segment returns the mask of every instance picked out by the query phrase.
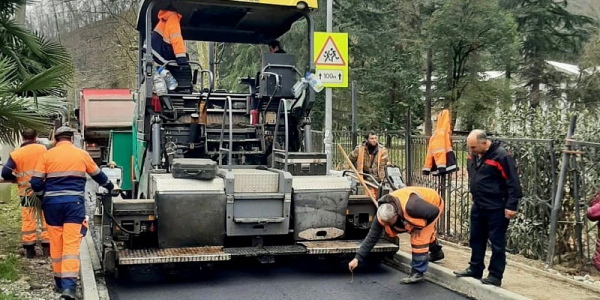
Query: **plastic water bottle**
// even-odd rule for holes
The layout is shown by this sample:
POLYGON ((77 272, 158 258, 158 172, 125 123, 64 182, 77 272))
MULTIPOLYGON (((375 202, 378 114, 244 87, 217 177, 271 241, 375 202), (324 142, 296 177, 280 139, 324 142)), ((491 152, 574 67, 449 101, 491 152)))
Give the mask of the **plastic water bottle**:
POLYGON ((178 86, 178 84, 176 80, 169 71, 164 68, 160 67, 157 69, 159 74, 163 77, 167 85, 168 89, 168 90, 172 91, 176 89, 178 86))
POLYGON ((316 75, 309 72, 306 72, 305 77, 309 84, 317 93, 323 90, 324 87, 323 86, 322 82, 318 79, 316 75))
POLYGON ((164 79, 159 73, 157 68, 153 75, 154 92, 159 96, 163 95, 168 93, 166 83, 164 79))

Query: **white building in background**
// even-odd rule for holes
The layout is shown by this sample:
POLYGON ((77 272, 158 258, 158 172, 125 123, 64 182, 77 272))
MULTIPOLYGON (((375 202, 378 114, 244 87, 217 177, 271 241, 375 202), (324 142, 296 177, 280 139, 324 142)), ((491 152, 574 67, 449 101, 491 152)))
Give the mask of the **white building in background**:
MULTIPOLYGON (((562 82, 560 88, 562 91, 558 104, 561 112, 561 119, 564 121, 567 117, 568 107, 569 103, 566 91, 570 84, 576 80, 581 73, 580 68, 576 65, 553 61, 546 61, 546 65, 555 71, 565 75, 573 79, 571 82, 562 82)), ((505 75, 505 71, 485 71, 478 74, 479 80, 484 81, 499 79, 503 78, 505 75)), ((511 84, 511 88, 523 88, 527 83, 517 81, 513 78, 511 84)), ((432 124, 435 124, 437 116, 441 108, 432 107, 432 111, 431 115, 432 119, 432 124)), ((541 101, 540 106, 544 112, 548 113, 549 106, 546 101, 541 101)), ((495 118, 493 119, 499 120, 502 115, 502 111, 499 106, 494 113, 495 118)), ((420 89, 423 93, 422 100, 425 100, 424 94, 426 89, 424 77, 421 81, 420 89)), ((461 130, 461 121, 459 117, 456 121, 454 130, 457 131, 461 130)), ((549 89, 549 87, 543 84, 539 86, 542 94, 546 93, 549 89)), ((596 69, 589 72, 600 72, 600 66, 596 69)), ((436 81, 437 77, 432 75, 432 81, 436 81)), ((424 133, 424 128, 422 124, 419 128, 424 133)), ((513 130, 521 129, 516 127, 510 129, 513 130)), ((435 90, 435 86, 432 86, 432 90, 435 90)), ((516 110, 516 105, 512 107, 516 110)), ((526 132, 529 128, 524 128, 526 132)))

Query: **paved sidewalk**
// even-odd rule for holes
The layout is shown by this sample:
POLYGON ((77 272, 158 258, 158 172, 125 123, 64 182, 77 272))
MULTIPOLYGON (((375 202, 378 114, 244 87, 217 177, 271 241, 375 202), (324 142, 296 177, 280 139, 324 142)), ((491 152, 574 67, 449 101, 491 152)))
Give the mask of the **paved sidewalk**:
MULTIPOLYGON (((503 281, 503 288, 520 295, 536 300, 557 299, 566 300, 570 299, 583 300, 596 300, 600 299, 600 281, 593 285, 589 285, 586 283, 580 283, 566 277, 563 278, 559 275, 555 275, 542 270, 524 264, 511 261, 507 265, 503 281)), ((461 270, 467 268, 470 255, 470 249, 460 246, 443 242, 443 248, 445 255, 445 259, 436 263, 451 270, 461 270)), ((408 235, 402 235, 400 249, 410 254, 410 244, 408 235)), ((489 252, 486 258, 486 267, 489 262, 489 252)))

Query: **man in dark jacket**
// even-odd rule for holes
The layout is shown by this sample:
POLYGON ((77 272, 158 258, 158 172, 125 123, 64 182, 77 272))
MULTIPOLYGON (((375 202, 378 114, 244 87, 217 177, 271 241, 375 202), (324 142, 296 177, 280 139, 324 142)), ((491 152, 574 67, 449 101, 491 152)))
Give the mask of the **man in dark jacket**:
POLYGON ((468 268, 463 271, 454 271, 457 277, 472 277, 481 279, 485 268, 484 261, 488 238, 491 243, 492 249, 492 255, 489 267, 489 277, 480 280, 485 284, 501 285, 506 263, 505 246, 505 237, 509 222, 516 214, 519 200, 522 196, 519 178, 514 160, 498 141, 491 142, 483 130, 474 130, 468 135, 467 142, 470 154, 467 158, 467 164, 470 190, 473 202, 471 211, 470 242, 472 253, 468 268))

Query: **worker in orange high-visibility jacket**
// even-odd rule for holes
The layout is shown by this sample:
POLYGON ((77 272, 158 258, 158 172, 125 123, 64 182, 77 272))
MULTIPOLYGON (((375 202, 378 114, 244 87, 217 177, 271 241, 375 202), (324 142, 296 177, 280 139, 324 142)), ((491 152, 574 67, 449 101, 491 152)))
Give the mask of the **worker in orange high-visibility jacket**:
MULTIPOLYGON (((33 193, 29 182, 38 161, 46 151, 46 147, 36 143, 37 137, 37 132, 32 129, 24 129, 21 133, 23 141, 20 147, 11 153, 9 158, 2 170, 2 177, 5 180, 14 180, 18 186, 18 192, 21 202, 21 238, 23 247, 25 250, 27 259, 35 257, 35 245, 38 239, 37 233, 38 221, 37 215, 35 211, 35 203, 31 202, 33 193)), ((39 224, 41 228, 40 240, 44 255, 48 257, 50 249, 49 238, 44 218, 42 213, 39 224)))
POLYGON ((31 186, 34 192, 43 194, 42 208, 48 224, 48 230, 50 238, 52 267, 57 291, 62 293, 61 299, 75 300, 76 282, 79 271, 79 250, 81 239, 87 232, 87 224, 85 218, 85 196, 86 174, 90 175, 93 180, 110 191, 115 187, 94 162, 88 153, 74 146, 72 141, 74 130, 67 127, 60 127, 55 131, 56 146, 45 153, 38 162, 31 180, 31 186))
POLYGON ((429 141, 428 150, 423 168, 423 174, 427 175, 431 174, 435 176, 437 175, 441 175, 457 171, 456 158, 452 148, 450 137, 452 132, 451 119, 449 110, 443 110, 438 116, 436 128, 429 141))
POLYGON ((158 13, 158 23, 154 29, 151 36, 152 53, 156 64, 163 65, 169 61, 176 60, 178 65, 187 65, 188 62, 185 45, 181 31, 180 25, 181 15, 174 11, 160 10, 158 13))
MULTIPOLYGON (((385 177, 385 166, 389 164, 388 151, 384 146, 378 143, 376 134, 371 132, 365 135, 365 140, 362 144, 357 146, 350 154, 349 157, 350 161, 354 164, 358 172, 371 175, 376 180, 375 184, 381 183, 385 177)), ((377 197, 378 193, 377 188, 369 187, 370 190, 373 196, 377 197)), ((371 182, 374 180, 370 177, 365 175, 364 179, 371 182)), ((369 191, 364 191, 367 196, 369 191)))
POLYGON ((444 254, 437 240, 435 232, 435 226, 444 208, 444 202, 437 192, 431 189, 422 187, 404 187, 380 198, 378 202, 377 220, 372 222, 371 228, 367 236, 361 245, 354 260, 348 264, 351 271, 358 266, 358 263, 363 261, 375 245, 384 231, 389 237, 396 237, 398 233, 410 232, 412 252, 411 273, 409 277, 401 279, 401 283, 410 284, 423 281, 423 274, 427 269, 429 261, 434 262, 444 258, 444 254))

